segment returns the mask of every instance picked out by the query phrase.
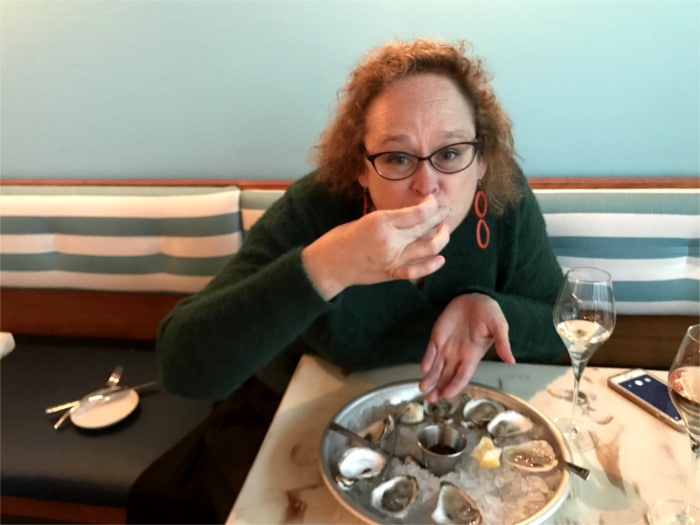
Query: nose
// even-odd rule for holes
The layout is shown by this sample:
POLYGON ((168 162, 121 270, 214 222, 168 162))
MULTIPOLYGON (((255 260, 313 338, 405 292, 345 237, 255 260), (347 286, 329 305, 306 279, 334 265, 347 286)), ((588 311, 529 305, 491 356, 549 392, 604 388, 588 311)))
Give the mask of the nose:
POLYGON ((424 196, 435 193, 438 189, 438 173, 427 160, 422 160, 412 178, 412 189, 422 196, 424 196))

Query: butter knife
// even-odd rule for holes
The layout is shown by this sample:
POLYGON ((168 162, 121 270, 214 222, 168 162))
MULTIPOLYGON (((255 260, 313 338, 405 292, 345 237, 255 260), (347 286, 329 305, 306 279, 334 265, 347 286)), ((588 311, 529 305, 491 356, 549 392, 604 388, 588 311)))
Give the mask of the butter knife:
MULTIPOLYGON (((132 389, 139 392, 155 387, 158 384, 156 380, 134 386, 117 386, 100 389, 88 394, 80 399, 58 405, 45 408, 45 414, 51 414, 65 410, 69 413, 72 408, 79 406, 80 402, 91 401, 95 401, 117 392, 132 389)), ((63 416, 68 417, 65 413, 63 416)))

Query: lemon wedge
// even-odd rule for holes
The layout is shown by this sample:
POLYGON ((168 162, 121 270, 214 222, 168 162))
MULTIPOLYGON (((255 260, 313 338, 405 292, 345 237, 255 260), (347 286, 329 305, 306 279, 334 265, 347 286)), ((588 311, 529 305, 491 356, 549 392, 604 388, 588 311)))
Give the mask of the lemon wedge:
POLYGON ((471 452, 471 456, 478 461, 479 461, 484 454, 489 450, 496 448, 491 438, 487 436, 481 437, 481 439, 471 452))
POLYGON ((485 452, 479 461, 480 467, 485 468, 496 468, 500 467, 500 462, 501 448, 494 448, 485 452))
POLYGON ((471 453, 471 456, 478 461, 480 466, 484 468, 496 468, 500 466, 500 462, 501 448, 496 447, 491 438, 485 435, 474 448, 471 453))

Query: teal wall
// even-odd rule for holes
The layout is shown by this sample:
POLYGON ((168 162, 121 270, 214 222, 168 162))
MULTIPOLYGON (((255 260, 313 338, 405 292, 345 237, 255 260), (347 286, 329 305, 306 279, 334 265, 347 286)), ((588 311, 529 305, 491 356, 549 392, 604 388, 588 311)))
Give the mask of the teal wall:
POLYGON ((330 117, 338 89, 365 50, 392 39, 425 36, 469 39, 494 76, 495 90, 512 119, 521 162, 528 176, 700 176, 699 40, 700 4, 699 0, 321 0, 159 1, 3 0, 0 4, 1 72, 1 175, 6 178, 27 177, 126 178, 195 177, 296 178, 310 169, 306 157, 330 117))

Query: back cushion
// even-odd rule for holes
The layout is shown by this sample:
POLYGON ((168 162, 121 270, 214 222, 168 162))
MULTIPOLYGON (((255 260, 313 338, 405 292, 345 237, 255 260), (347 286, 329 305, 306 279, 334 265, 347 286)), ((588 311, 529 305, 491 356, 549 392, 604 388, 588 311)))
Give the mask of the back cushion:
POLYGON ((53 288, 125 291, 193 292, 202 288, 239 248, 242 238, 239 210, 240 190, 236 187, 218 187, 32 186, 1 186, 0 191, 0 284, 6 287, 53 288))
POLYGON ((654 190, 535 190, 536 195, 544 214, 552 246, 563 269, 578 266, 595 266, 607 270, 613 278, 618 313, 635 314, 700 315, 700 190, 694 189, 654 190))
POLYGON ((255 222, 259 219, 267 208, 284 194, 284 190, 246 190, 241 191, 241 216, 243 235, 247 233, 255 222))

